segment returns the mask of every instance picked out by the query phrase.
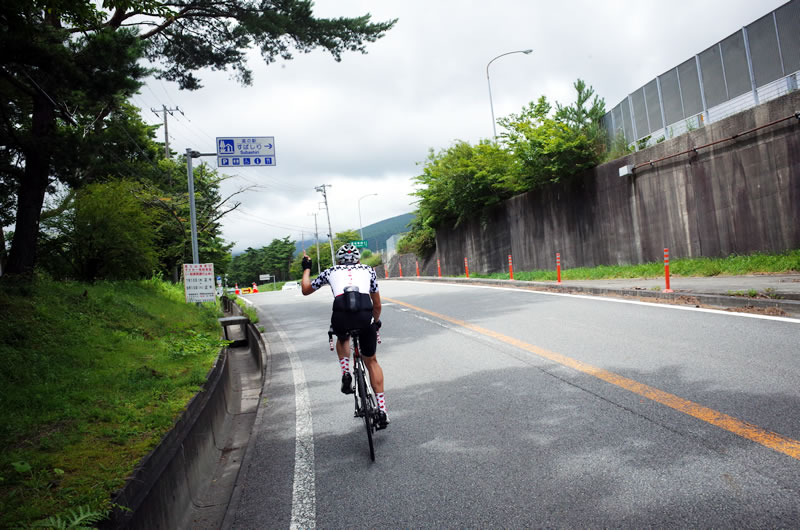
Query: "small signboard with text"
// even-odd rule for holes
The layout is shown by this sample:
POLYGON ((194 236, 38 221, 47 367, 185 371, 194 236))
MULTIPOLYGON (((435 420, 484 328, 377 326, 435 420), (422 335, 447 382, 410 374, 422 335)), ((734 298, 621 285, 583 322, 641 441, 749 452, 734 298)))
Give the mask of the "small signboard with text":
POLYGON ((351 241, 351 244, 357 248, 367 248, 368 246, 368 241, 366 240, 354 240, 356 241, 351 241))
POLYGON ((185 293, 187 303, 215 301, 216 291, 215 287, 214 266, 212 262, 207 264, 183 264, 183 270, 185 293))

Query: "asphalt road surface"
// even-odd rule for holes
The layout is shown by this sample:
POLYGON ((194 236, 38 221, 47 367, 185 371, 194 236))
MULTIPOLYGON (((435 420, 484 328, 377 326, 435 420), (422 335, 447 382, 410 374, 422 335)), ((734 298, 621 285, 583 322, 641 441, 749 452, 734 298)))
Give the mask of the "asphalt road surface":
POLYGON ((336 355, 327 348, 331 295, 327 287, 305 298, 297 290, 249 296, 258 309, 271 350, 263 400, 225 524, 231 528, 586 527, 677 527, 798 528, 800 517, 800 320, 509 289, 426 283, 382 281, 380 285, 384 305, 378 357, 385 371, 390 427, 376 434, 376 462, 370 462, 364 423, 353 418, 353 399, 339 393, 340 373, 336 355))

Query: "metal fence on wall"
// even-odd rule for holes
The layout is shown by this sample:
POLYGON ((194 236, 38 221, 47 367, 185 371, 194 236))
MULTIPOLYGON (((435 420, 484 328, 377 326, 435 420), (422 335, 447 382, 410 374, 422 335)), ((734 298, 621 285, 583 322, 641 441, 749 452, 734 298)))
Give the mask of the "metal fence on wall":
POLYGON ((670 70, 657 77, 630 94, 603 117, 603 123, 611 140, 622 134, 627 144, 637 143, 648 137, 647 145, 676 136, 798 89, 800 78, 800 0, 792 0, 670 70))

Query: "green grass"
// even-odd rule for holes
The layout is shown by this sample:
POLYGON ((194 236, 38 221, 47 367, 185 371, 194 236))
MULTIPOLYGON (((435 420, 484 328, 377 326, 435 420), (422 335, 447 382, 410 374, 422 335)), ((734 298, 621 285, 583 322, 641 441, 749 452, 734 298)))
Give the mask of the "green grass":
POLYGON ((221 346, 218 306, 186 304, 182 288, 157 280, 134 282, 99 283, 94 285, 52 281, 39 276, 31 286, 14 286, 6 278, 0 285, 0 356, 3 360, 0 383, 0 527, 21 527, 43 518, 85 509, 104 511, 110 507, 110 494, 122 486, 137 462, 151 450, 170 429, 193 395, 199 391, 221 346))
POLYGON ((258 319, 257 312, 253 307, 245 303, 242 299, 237 297, 234 295, 234 301, 241 309, 243 314, 249 318, 251 323, 255 324, 258 323, 258 319))
MULTIPOLYGON (((724 258, 693 258, 671 259, 670 264, 670 276, 693 276, 708 277, 722 275, 741 275, 746 274, 800 272, 800 249, 778 254, 767 254, 757 253, 743 256, 735 255, 724 258)), ((636 265, 605 265, 589 268, 562 268, 561 281, 576 280, 643 278, 655 278, 664 276, 664 262, 653 262, 636 265)), ((514 271, 514 279, 525 281, 557 281, 557 273, 554 266, 554 270, 514 271)), ((477 274, 471 273, 470 277, 500 279, 508 279, 508 273, 477 274)))

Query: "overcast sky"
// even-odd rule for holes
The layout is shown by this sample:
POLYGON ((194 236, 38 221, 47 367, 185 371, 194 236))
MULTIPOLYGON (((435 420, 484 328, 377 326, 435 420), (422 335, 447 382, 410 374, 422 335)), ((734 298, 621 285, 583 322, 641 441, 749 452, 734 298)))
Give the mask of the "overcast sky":
MULTIPOLYGON (((321 239, 328 233, 325 212, 319 208, 322 197, 313 187, 329 183, 328 195, 333 232, 359 228, 359 198, 376 192, 360 201, 363 226, 415 209, 412 178, 419 173, 431 147, 438 151, 461 139, 472 143, 493 136, 486 64, 501 53, 532 48, 532 55, 514 54, 495 60, 489 70, 495 117, 519 112, 524 105, 542 95, 566 105, 574 100, 573 82, 580 77, 605 99, 607 109, 647 82, 786 2, 782 0, 707 0, 637 1, 407 0, 401 1, 317 0, 314 13, 320 17, 357 16, 370 13, 375 21, 400 19, 384 38, 368 46, 368 55, 349 53, 337 64, 328 53, 317 51, 266 66, 255 51, 249 63, 255 75, 252 86, 242 87, 225 72, 199 72, 205 88, 195 92, 179 91, 174 83, 151 80, 133 100, 149 123, 161 122, 150 108, 179 107, 185 115, 175 113, 168 121, 171 150, 183 153, 187 147, 203 152, 214 152, 216 136, 275 136, 276 167, 243 168, 224 184, 224 195, 253 184, 259 187, 237 197, 243 205, 224 219, 224 238, 235 243, 234 252, 266 245, 274 238, 312 239, 316 211, 321 239)), ((216 158, 204 158, 209 164, 216 166, 216 158)))

